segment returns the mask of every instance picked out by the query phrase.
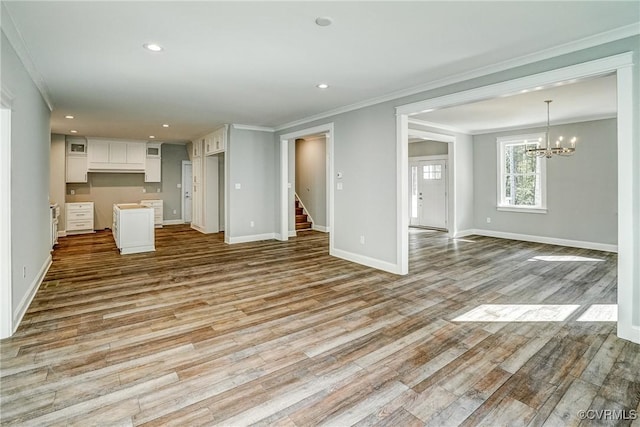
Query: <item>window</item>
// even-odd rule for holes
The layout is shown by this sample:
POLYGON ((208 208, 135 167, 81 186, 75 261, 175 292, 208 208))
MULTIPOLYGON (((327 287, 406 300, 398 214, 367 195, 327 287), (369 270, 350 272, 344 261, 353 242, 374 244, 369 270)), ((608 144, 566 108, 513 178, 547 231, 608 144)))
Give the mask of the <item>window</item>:
POLYGON ((519 211, 527 212, 546 213, 546 194, 545 159, 537 157, 531 157, 526 154, 526 148, 539 146, 540 141, 545 141, 545 133, 541 134, 519 135, 497 138, 498 152, 498 210, 519 211))
POLYGON ((423 179, 426 180, 438 180, 442 179, 442 165, 426 165, 424 166, 423 167, 423 179))

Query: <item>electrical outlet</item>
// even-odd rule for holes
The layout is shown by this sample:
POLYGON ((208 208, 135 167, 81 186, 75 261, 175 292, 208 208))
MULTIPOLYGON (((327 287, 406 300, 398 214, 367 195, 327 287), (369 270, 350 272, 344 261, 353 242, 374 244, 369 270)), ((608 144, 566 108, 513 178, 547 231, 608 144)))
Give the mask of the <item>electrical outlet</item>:
POLYGON ((491 223, 491 217, 487 217, 486 220, 487 223, 491 223))
POLYGON ((254 221, 250 221, 250 227, 252 227, 252 229, 255 225, 254 221))
POLYGON ((146 193, 146 188, 142 188, 142 193, 146 193))
POLYGON ((362 235, 360 237, 360 244, 364 245, 365 243, 365 237, 366 236, 362 235))
POLYGON ((177 186, 177 188, 182 188, 181 183, 178 183, 177 186))
POLYGON ((75 190, 71 189, 70 192, 71 195, 75 195, 75 190))
POLYGON ((175 215, 177 214, 177 210, 175 208, 173 211, 174 216, 175 215))
POLYGON ((161 191, 160 187, 159 189, 158 187, 156 190, 157 193, 160 193, 161 191))

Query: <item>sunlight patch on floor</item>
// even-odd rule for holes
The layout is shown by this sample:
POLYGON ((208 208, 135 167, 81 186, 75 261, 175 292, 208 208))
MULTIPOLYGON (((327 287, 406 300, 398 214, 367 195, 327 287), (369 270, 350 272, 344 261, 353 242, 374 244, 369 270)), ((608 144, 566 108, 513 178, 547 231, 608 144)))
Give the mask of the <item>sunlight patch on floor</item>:
POLYGON ((536 256, 529 259, 528 261, 536 261, 559 262, 604 262, 604 260, 595 258, 591 258, 579 256, 563 255, 551 255, 547 256, 536 256))
POLYGON ((576 321, 583 322, 617 322, 617 315, 618 309, 617 304, 592 304, 576 321))
POLYGON ((554 304, 556 305, 520 304, 484 304, 460 316, 456 317, 453 321, 464 322, 542 322, 563 321, 569 317, 581 305, 554 304))

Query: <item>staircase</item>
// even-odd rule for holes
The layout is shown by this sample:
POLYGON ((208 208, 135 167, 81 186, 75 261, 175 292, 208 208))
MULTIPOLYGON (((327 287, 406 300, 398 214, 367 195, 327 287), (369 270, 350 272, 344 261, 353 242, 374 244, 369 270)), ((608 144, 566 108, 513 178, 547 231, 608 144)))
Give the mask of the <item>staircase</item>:
POLYGON ((295 201, 295 227, 296 231, 303 231, 312 229, 312 224, 309 220, 308 215, 304 212, 304 208, 298 198, 296 196, 295 201))

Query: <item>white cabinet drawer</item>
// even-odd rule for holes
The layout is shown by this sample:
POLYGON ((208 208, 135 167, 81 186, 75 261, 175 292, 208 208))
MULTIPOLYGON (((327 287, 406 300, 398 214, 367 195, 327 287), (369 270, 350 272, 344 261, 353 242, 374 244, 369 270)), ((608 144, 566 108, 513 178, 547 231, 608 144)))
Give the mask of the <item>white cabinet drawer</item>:
POLYGON ((93 205, 92 201, 87 203, 68 203, 66 204, 68 212, 72 211, 87 210, 93 211, 93 205))
POLYGON ((93 228, 93 220, 68 220, 67 223, 67 231, 82 230, 92 230, 93 228))
POLYGON ((87 210, 77 211, 73 210, 67 213, 67 218, 70 220, 93 220, 93 211, 91 210, 87 210))

